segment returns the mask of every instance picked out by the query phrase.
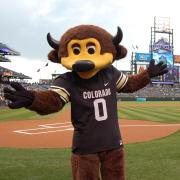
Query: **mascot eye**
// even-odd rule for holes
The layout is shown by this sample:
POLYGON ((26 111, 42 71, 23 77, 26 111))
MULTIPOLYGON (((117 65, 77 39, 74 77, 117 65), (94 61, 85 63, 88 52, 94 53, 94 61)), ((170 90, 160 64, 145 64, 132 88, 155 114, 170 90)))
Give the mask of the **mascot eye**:
POLYGON ((73 52, 75 55, 79 55, 80 54, 80 50, 81 50, 79 45, 78 44, 74 44, 72 47, 73 52))
POLYGON ((87 50, 89 54, 94 54, 96 52, 96 48, 94 44, 92 43, 87 45, 87 50))

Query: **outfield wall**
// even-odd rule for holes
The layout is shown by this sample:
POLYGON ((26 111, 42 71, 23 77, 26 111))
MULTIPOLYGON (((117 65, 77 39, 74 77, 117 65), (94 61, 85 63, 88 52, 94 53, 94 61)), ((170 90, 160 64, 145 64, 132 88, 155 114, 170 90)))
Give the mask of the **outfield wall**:
POLYGON ((168 97, 164 98, 160 97, 146 97, 148 98, 142 97, 135 98, 133 97, 118 97, 118 101, 136 101, 140 102, 151 101, 180 101, 180 97, 168 97))

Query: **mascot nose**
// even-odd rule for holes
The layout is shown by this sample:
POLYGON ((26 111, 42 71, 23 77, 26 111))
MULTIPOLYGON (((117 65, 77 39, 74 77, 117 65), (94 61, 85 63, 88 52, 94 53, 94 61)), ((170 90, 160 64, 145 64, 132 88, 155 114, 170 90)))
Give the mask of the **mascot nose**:
POLYGON ((85 72, 91 70, 95 67, 95 64, 92 62, 88 60, 79 60, 81 61, 77 61, 74 65, 73 63, 72 69, 73 71, 80 72, 85 72))

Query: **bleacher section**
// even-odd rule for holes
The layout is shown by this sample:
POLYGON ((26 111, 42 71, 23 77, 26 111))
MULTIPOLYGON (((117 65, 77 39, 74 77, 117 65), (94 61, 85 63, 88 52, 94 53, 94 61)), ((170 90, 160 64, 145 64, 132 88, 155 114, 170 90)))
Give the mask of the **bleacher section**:
POLYGON ((178 98, 176 97, 180 98, 180 83, 171 85, 153 84, 150 84, 144 88, 140 90, 133 93, 122 93, 118 94, 118 98, 125 98, 123 97, 132 98, 178 98))
MULTIPOLYGON (((0 43, 0 62, 11 62, 11 60, 10 59, 6 57, 6 55, 11 56, 19 56, 20 54, 19 52, 11 48, 7 45, 2 43, 0 43)), ((30 79, 32 78, 21 73, 16 72, 12 70, 4 68, 5 67, 0 66, 0 76, 3 77, 11 78, 16 79, 30 79)))
MULTIPOLYGON (((23 81, 25 79, 30 79, 32 78, 21 73, 16 72, 12 70, 5 68, 1 66, 0 67, 0 76, 3 82, 3 80, 4 80, 8 81, 6 80, 14 80, 23 81)), ((1 43, 0 44, 0 62, 11 62, 11 60, 5 56, 8 56, 6 55, 11 56, 19 56, 20 54, 19 52, 11 48, 5 44, 1 43)), ((3 106, 7 104, 7 103, 3 96, 3 88, 7 85, 5 85, 1 83, 0 84, 0 106, 3 106)))
POLYGON ((5 68, 1 66, 0 67, 0 75, 4 76, 2 77, 7 77, 11 79, 30 79, 32 78, 21 73, 16 72, 12 70, 5 68))

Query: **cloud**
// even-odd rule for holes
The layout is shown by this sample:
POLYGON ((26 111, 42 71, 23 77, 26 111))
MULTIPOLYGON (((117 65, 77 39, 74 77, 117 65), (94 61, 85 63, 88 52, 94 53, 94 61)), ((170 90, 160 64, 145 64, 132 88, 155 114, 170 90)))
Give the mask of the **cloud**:
MULTIPOLYGON (((21 58, 24 58, 27 63, 30 62, 29 67, 30 69, 30 64, 38 65, 38 62, 47 63, 47 55, 51 48, 49 46, 46 40, 46 34, 50 31, 54 38, 59 39, 66 30, 73 26, 81 24, 94 24, 103 27, 112 34, 115 34, 119 25, 122 28, 124 36, 123 37, 122 43, 128 50, 128 54, 124 61, 118 61, 119 67, 117 68, 124 69, 130 68, 130 61, 132 49, 132 44, 138 45, 140 52, 149 52, 150 34, 150 29, 153 24, 154 16, 170 16, 171 26, 174 30, 174 50, 175 54, 180 54, 180 48, 179 43, 180 35, 179 12, 179 7, 176 0, 166 1, 168 0, 150 0, 146 1, 142 0, 138 0, 134 1, 130 0, 98 0, 100 1, 94 0, 42 0, 7 0, 1 2, 0 10, 1 14, 0 18, 1 24, 0 33, 2 42, 6 43, 16 50, 21 52, 21 58)), ((25 68, 20 66, 19 71, 24 71, 25 68)))

